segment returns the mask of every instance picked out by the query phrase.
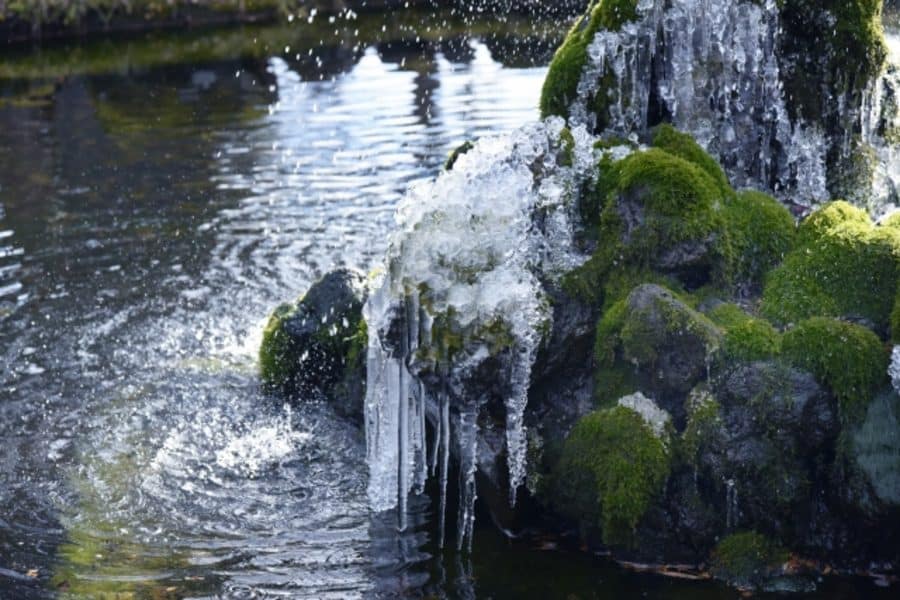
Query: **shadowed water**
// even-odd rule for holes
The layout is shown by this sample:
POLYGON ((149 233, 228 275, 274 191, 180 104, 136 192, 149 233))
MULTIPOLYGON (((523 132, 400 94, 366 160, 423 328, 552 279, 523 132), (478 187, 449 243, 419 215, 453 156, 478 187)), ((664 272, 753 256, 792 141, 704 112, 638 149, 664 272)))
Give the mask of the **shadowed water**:
MULTIPOLYGON (((544 67, 567 24, 484 17, 464 22, 439 14, 403 18, 365 17, 339 22, 142 38, 7 52, 0 67, 0 598, 364 597, 386 596, 617 598, 642 594, 652 598, 726 598, 734 594, 715 584, 688 584, 626 573, 601 559, 543 541, 509 543, 482 521, 471 558, 435 553, 426 498, 412 502, 412 527, 400 535, 390 515, 369 514, 363 432, 316 403, 290 408, 259 390, 255 356, 265 318, 275 304, 301 294, 316 278, 339 264, 369 269, 384 252, 395 206, 410 182, 435 175, 451 149, 468 139, 505 131, 534 118, 544 67)), ((858 597, 875 591, 868 582, 833 582, 834 597, 858 597)))

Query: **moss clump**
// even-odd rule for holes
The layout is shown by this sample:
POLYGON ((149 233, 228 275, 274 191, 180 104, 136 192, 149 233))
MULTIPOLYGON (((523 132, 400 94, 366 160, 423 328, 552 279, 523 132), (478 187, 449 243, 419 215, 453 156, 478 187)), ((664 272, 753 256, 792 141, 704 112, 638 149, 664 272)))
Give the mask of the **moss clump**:
POLYGON ((722 539, 713 551, 711 558, 711 571, 717 577, 739 587, 752 588, 760 587, 767 580, 781 573, 783 564, 789 559, 789 553, 778 544, 757 532, 742 532, 732 534, 722 539))
POLYGON ((637 0, 593 0, 589 6, 585 15, 579 18, 554 56, 544 83, 540 100, 540 109, 542 118, 554 115, 567 118, 569 106, 576 96, 578 84, 587 59, 587 47, 599 29, 618 30, 624 23, 637 19, 637 0))
POLYGON ((761 308, 763 314, 776 323, 787 324, 814 316, 848 317, 866 319, 879 331, 886 330, 894 304, 900 267, 900 230, 888 227, 876 227, 865 213, 844 202, 838 201, 825 206, 805 220, 799 228, 798 245, 787 257, 782 265, 769 274, 766 281, 761 308))
POLYGON ((634 530, 652 503, 662 492, 670 470, 669 452, 666 446, 639 414, 628 408, 619 406, 589 413, 578 422, 566 440, 556 475, 560 487, 558 500, 569 515, 601 527, 604 541, 609 544, 628 545, 632 543, 634 530))
POLYGON ((750 315, 735 304, 727 303, 721 303, 708 312, 707 316, 717 325, 724 329, 725 333, 719 352, 720 358, 728 363, 743 361, 753 361, 770 359, 779 355, 781 351, 781 334, 768 322, 750 315))
POLYGON ((829 318, 815 317, 801 323, 784 334, 782 345, 783 356, 792 364, 813 374, 818 381, 830 389, 838 400, 840 417, 844 423, 856 423, 865 415, 868 404, 878 391, 887 381, 888 355, 883 344, 873 332, 861 326, 829 318))
POLYGON ((687 403, 687 423, 678 443, 679 457, 682 462, 696 469, 699 458, 704 445, 716 437, 721 426, 720 405, 712 395, 699 389, 692 392, 687 403))
POLYGON ((560 131, 559 139, 561 150, 559 158, 559 165, 569 167, 574 166, 576 141, 570 129, 566 127, 560 131))
POLYGON ((716 184, 723 196, 728 196, 734 193, 725 173, 717 161, 704 150, 690 135, 677 130, 669 124, 663 124, 656 128, 652 142, 653 146, 693 163, 707 173, 716 184))
POLYGON ((286 303, 277 307, 270 317, 264 330, 259 355, 260 374, 263 381, 272 386, 281 386, 286 384, 290 379, 299 362, 299 352, 295 349, 291 338, 284 329, 283 324, 285 320, 296 313, 296 306, 286 303))
POLYGON ((796 226, 793 217, 787 209, 769 195, 751 190, 745 190, 726 199, 724 213, 734 257, 733 274, 736 281, 753 290, 760 288, 765 274, 780 263, 793 247, 796 240, 796 226))
POLYGON ((452 170, 455 164, 460 157, 474 148, 474 144, 470 141, 465 141, 453 150, 449 155, 443 168, 448 171, 452 170))
POLYGON ((685 282, 695 286, 704 284, 712 277, 725 280, 730 251, 722 208, 722 196, 714 181, 700 167, 657 148, 632 154, 615 164, 618 185, 611 194, 601 215, 599 259, 608 270, 625 265, 672 275, 685 282))

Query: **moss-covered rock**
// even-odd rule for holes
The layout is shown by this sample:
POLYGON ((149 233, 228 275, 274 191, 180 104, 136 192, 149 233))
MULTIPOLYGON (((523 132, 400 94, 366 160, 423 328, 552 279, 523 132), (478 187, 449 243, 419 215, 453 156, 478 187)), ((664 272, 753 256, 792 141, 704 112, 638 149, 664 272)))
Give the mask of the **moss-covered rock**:
POLYGON ((843 317, 865 321, 881 332, 886 332, 894 304, 900 272, 900 231, 893 228, 875 226, 866 213, 844 202, 839 201, 828 204, 811 215, 799 227, 797 248, 786 257, 783 264, 767 276, 761 308, 764 315, 779 324, 795 323, 811 316, 843 317))
POLYGON ((259 354, 260 374, 265 385, 298 398, 308 397, 318 392, 328 393, 343 412, 356 418, 361 417, 361 410, 354 404, 361 402, 367 334, 362 312, 365 295, 364 275, 350 270, 341 269, 328 274, 310 288, 306 295, 293 304, 283 304, 274 311, 265 328, 259 354))
POLYGON ((752 190, 745 190, 727 197, 724 206, 724 213, 734 259, 732 274, 735 281, 744 293, 754 293, 761 287, 765 274, 781 263, 794 246, 797 228, 793 217, 787 209, 771 196, 752 190))
POLYGON ((564 513, 591 526, 600 526, 605 543, 616 545, 630 545, 633 540, 633 532, 652 503, 663 493, 670 466, 670 452, 665 441, 638 412, 623 405, 589 413, 578 422, 566 440, 561 459, 555 474, 558 506, 564 513))
POLYGON ((598 30, 619 30, 624 23, 637 19, 637 0, 592 0, 585 14, 579 18, 554 56, 544 83, 540 100, 540 109, 542 118, 554 115, 567 118, 570 104, 576 97, 578 85, 587 57, 587 47, 598 30))
POLYGON ((802 322, 784 334, 782 346, 783 357, 791 363, 813 374, 822 384, 830 389, 838 401, 841 419, 846 423, 857 422, 865 416, 869 404, 881 387, 887 384, 887 372, 889 356, 883 343, 873 332, 859 325, 824 317, 815 317, 802 322))
POLYGON ((596 377, 595 390, 600 404, 607 404, 624 395, 640 391, 654 398, 680 422, 685 414, 684 399, 693 387, 706 376, 710 357, 721 343, 721 333, 715 325, 667 289, 655 284, 644 284, 635 288, 626 299, 613 305, 598 322, 595 350, 596 377))
POLYGON ((779 355, 781 351, 781 334, 768 321, 752 316, 735 304, 729 303, 719 303, 705 313, 713 322, 724 330, 724 337, 720 348, 719 357, 720 361, 726 364, 732 364, 736 362, 764 360, 773 358, 779 355))
POLYGON ((751 589, 764 588, 771 579, 782 574, 784 564, 789 558, 789 553, 776 542, 756 532, 751 531, 731 534, 723 539, 715 548, 710 559, 711 571, 718 578, 738 587, 751 589))
POLYGON ((723 197, 730 196, 734 194, 727 176, 717 161, 704 150, 694 139, 691 135, 679 131, 668 124, 662 124, 655 129, 652 141, 653 146, 692 163, 700 168, 709 175, 716 184, 723 197))
POLYGON ((725 280, 731 251, 728 242, 725 218, 723 214, 723 196, 716 183, 703 169, 686 160, 654 147, 646 151, 634 153, 613 165, 616 173, 616 186, 607 199, 600 221, 600 241, 597 259, 608 270, 625 266, 634 269, 646 269, 677 278, 689 287, 697 287, 714 279, 725 280))

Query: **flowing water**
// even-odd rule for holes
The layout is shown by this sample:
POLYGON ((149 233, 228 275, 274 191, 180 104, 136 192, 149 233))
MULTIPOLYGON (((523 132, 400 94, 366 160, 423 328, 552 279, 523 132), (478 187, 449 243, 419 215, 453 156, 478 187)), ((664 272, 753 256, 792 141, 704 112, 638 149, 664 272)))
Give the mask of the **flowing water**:
MULTIPOLYGON (((483 17, 463 23, 438 13, 404 18, 365 16, 333 23, 323 18, 290 26, 111 40, 82 45, 6 51, 0 64, 0 598, 369 597, 378 596, 620 598, 730 598, 736 594, 717 585, 684 583, 625 572, 606 561, 548 539, 507 541, 481 518, 471 556, 437 551, 428 489, 409 506, 410 526, 401 534, 390 516, 369 513, 364 432, 317 403, 291 407, 260 391, 254 359, 264 321, 274 304, 301 294, 319 275, 341 264, 368 269, 382 256, 394 223, 394 211, 408 184, 434 176, 450 150, 465 140, 511 129, 536 117, 537 98, 548 60, 566 25, 483 17)), ((876 592, 867 581, 828 582, 831 597, 853 598, 876 592)))

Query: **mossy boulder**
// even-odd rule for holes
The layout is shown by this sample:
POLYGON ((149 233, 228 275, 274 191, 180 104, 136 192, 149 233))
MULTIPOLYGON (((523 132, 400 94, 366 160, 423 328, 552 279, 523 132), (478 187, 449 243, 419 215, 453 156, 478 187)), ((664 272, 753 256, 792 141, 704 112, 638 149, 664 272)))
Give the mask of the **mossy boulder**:
POLYGON ((321 393, 326 393, 342 413, 355 418, 361 418, 367 336, 366 325, 362 317, 362 309, 365 298, 365 279, 362 274, 348 269, 339 269, 328 274, 312 286, 306 294, 294 303, 284 304, 275 309, 265 328, 259 354, 260 373, 264 384, 298 399, 310 398, 321 393))
POLYGON ((789 553, 779 544, 763 535, 753 531, 746 531, 732 534, 722 539, 711 554, 710 561, 711 572, 717 577, 737 587, 745 589, 767 589, 770 582, 784 573, 783 567, 790 557, 789 553))
POLYGON ((587 48, 598 30, 619 30, 624 23, 637 19, 637 0, 592 0, 583 16, 578 19, 554 56, 545 79, 540 100, 540 108, 542 119, 553 115, 568 118, 569 106, 576 97, 578 85, 587 57, 587 48))
POLYGON ((679 131, 669 124, 661 124, 653 131, 652 146, 663 150, 673 155, 688 161, 702 169, 716 184, 723 197, 732 196, 734 193, 727 176, 717 160, 708 154, 694 139, 690 134, 679 131))
POLYGON ((630 546, 634 541, 635 529, 653 502, 663 494, 670 467, 670 453, 666 432, 661 432, 635 409, 618 405, 611 408, 595 411, 585 416, 577 423, 565 442, 561 458, 554 474, 557 506, 563 513, 591 527, 600 527, 604 542, 608 544, 630 546))
POLYGON ((771 323, 750 314, 736 304, 720 302, 703 312, 714 322, 725 331, 718 357, 720 363, 731 364, 744 361, 749 362, 774 358, 781 354, 781 334, 771 323))
POLYGON ((600 246, 596 259, 608 270, 625 266, 632 269, 648 269, 661 274, 674 277, 689 287, 698 287, 715 279, 724 281, 731 253, 723 210, 724 197, 715 180, 696 164, 657 148, 633 153, 611 166, 615 171, 615 186, 608 195, 600 219, 600 246))
POLYGON ((870 402, 882 387, 888 383, 887 373, 889 357, 886 347, 872 331, 859 325, 824 317, 815 317, 802 322, 784 334, 782 348, 784 358, 792 364, 813 374, 820 383, 830 389, 837 400, 842 421, 846 423, 856 423, 865 416, 870 402))
POLYGON ((694 386, 706 377, 711 357, 721 342, 721 332, 708 318, 696 311, 666 288, 653 284, 644 284, 634 288, 627 298, 609 309, 598 323, 595 351, 596 377, 596 392, 601 403, 608 403, 621 396, 639 391, 651 397, 672 414, 678 424, 685 416, 684 399, 694 386))
POLYGON ((785 207, 769 195, 753 190, 745 190, 725 198, 724 213, 733 255, 732 275, 740 294, 751 295, 758 293, 762 286, 765 275, 772 269, 780 264, 796 244, 797 228, 794 218, 785 207))
POLYGON ((840 200, 824 206, 801 223, 798 233, 798 244, 781 265, 767 276, 761 306, 762 313, 776 323, 785 325, 815 316, 841 317, 864 322, 880 332, 887 331, 897 292, 897 283, 900 276, 900 229, 876 226, 865 212, 840 200))

